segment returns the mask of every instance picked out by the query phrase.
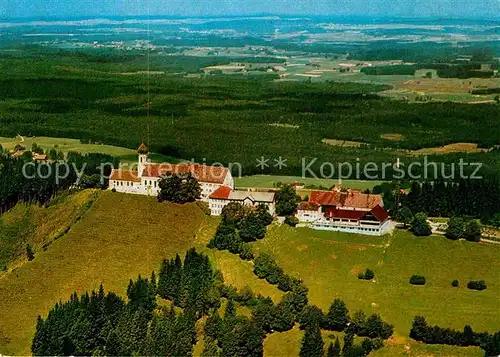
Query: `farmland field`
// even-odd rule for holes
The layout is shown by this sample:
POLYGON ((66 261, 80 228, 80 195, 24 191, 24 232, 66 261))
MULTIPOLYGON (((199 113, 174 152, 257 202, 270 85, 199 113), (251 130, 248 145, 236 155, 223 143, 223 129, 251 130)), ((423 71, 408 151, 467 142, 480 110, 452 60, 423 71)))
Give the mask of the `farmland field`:
MULTIPOLYGON (((189 160, 241 164, 244 175, 267 174, 301 176, 304 161, 316 160, 312 168, 317 175, 321 163, 361 162, 394 163, 398 157, 403 162, 416 159, 403 151, 463 142, 478 144, 480 148, 490 148, 499 143, 496 134, 499 112, 496 104, 471 105, 448 103, 409 103, 392 100, 376 95, 390 87, 380 84, 337 82, 276 82, 273 73, 259 76, 227 75, 204 75, 194 78, 169 72, 164 58, 158 55, 151 56, 150 70, 166 72, 152 76, 141 74, 148 67, 143 57, 130 54, 117 58, 89 52, 79 57, 64 51, 55 56, 46 50, 19 50, 15 56, 0 53, 0 68, 4 74, 1 81, 0 136, 12 138, 18 134, 28 137, 49 136, 96 142, 134 150, 141 141, 150 138, 152 151, 170 157, 189 160), (262 157, 272 161, 281 157, 287 160, 287 166, 278 168, 273 165, 263 168, 256 167, 256 160, 262 157), (335 146, 322 143, 324 139, 366 143, 370 147, 335 146), (391 133, 399 133, 401 140, 385 139, 391 133), (137 71, 135 76, 125 76, 119 73, 137 71)), ((468 153, 467 158, 484 164, 484 171, 493 171, 500 167, 500 157, 497 151, 468 153)), ((196 72, 190 66, 198 68, 205 59, 183 57, 179 64, 185 66, 188 73, 196 72)), ((456 162, 461 154, 433 155, 433 160, 447 163, 456 162)), ((124 161, 131 160, 124 151, 124 161)), ((335 172, 331 178, 339 177, 335 172)))

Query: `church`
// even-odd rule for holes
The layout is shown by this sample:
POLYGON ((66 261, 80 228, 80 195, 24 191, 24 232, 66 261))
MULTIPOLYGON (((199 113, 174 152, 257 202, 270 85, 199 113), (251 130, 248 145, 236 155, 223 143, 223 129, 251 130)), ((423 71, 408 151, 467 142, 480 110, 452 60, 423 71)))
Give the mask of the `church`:
POLYGON ((222 166, 213 166, 190 163, 174 164, 159 164, 153 163, 148 159, 149 152, 149 148, 142 142, 138 149, 138 157, 137 170, 113 169, 109 178, 109 188, 117 192, 155 196, 157 196, 159 191, 159 181, 163 175, 170 174, 185 174, 190 173, 196 178, 200 185, 201 191, 201 201, 208 202, 209 196, 222 186, 234 189, 234 181, 230 171, 222 166))

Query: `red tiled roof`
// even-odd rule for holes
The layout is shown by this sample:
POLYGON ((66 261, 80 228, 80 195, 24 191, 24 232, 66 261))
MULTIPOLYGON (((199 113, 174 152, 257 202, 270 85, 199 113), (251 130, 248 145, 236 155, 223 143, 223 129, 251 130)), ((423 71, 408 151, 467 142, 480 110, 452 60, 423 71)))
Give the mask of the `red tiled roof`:
POLYGON ((389 215, 385 209, 379 205, 378 205, 373 208, 372 208, 371 212, 378 221, 383 221, 387 219, 389 215))
POLYGON ((109 180, 125 181, 140 182, 140 178, 138 178, 137 173, 137 171, 131 170, 123 170, 114 169, 111 173, 109 180))
POLYGON ((309 202, 315 203, 324 206, 329 206, 348 207, 357 208, 370 209, 378 205, 382 205, 382 199, 381 195, 371 194, 364 194, 357 191, 337 192, 339 191, 311 191, 309 202))
POLYGON ((190 172, 198 181, 203 182, 222 184, 228 172, 227 168, 216 166, 212 166, 196 164, 181 164, 177 165, 169 164, 147 164, 143 171, 142 176, 147 177, 159 177, 168 173, 177 174, 185 174, 190 172))
POLYGON ((216 199, 228 199, 230 194, 232 191, 232 189, 230 187, 226 186, 221 186, 210 195, 209 198, 216 199))
POLYGON ((339 202, 338 192, 327 191, 311 191, 309 199, 309 202, 314 203, 320 205, 337 205, 339 202))
POLYGON ((19 151, 14 151, 16 152, 12 153, 12 157, 16 158, 22 156, 24 154, 25 150, 17 150, 19 151))
POLYGON ((320 206, 318 204, 310 202, 305 201, 301 201, 298 207, 298 210, 302 210, 317 211, 320 206))
POLYGON ((385 221, 388 217, 388 213, 381 206, 377 205, 369 212, 365 211, 353 210, 338 209, 335 207, 326 207, 325 218, 339 218, 346 219, 361 220, 366 216, 371 214, 377 221, 381 222, 385 221))
POLYGON ((32 153, 32 155, 33 159, 38 160, 42 160, 42 161, 47 159, 47 155, 45 154, 32 153))
POLYGON ((360 219, 368 213, 365 211, 348 210, 338 209, 335 207, 328 207, 326 208, 325 217, 328 218, 336 218, 351 219, 355 219, 359 220, 360 219))

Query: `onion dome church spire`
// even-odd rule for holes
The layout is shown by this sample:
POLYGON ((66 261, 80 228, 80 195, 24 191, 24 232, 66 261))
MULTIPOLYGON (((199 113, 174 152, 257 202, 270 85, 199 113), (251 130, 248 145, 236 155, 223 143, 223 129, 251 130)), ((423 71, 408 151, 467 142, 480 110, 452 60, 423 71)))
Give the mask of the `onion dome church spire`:
POLYGON ((143 141, 137 150, 138 154, 138 167, 137 165, 138 171, 138 177, 142 177, 143 172, 148 161, 148 156, 149 150, 147 146, 146 146, 143 141))
POLYGON ((142 142, 137 151, 139 152, 137 153, 144 155, 149 153, 149 149, 148 148, 144 143, 145 142, 142 142))

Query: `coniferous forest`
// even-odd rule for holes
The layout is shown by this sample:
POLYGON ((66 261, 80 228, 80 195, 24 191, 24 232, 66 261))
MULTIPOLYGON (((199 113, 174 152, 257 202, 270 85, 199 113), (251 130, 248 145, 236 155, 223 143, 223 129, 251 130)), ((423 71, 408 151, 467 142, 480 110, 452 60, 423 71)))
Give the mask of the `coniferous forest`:
MULTIPOLYGON (((393 334, 393 326, 385 322, 376 314, 367 317, 361 310, 350 315, 346 305, 341 299, 335 299, 326 314, 317 307, 308 303, 307 290, 302 283, 285 294, 281 302, 275 305, 271 299, 255 295, 248 289, 237 290, 224 284, 222 273, 213 269, 207 256, 190 249, 182 260, 179 255, 172 259, 163 261, 157 278, 154 270, 149 278, 138 277, 135 281, 130 280, 127 290, 127 300, 111 292, 105 292, 102 284, 98 290, 78 296, 75 292, 67 302, 59 302, 50 311, 45 319, 39 316, 31 348, 33 355, 124 355, 191 356, 195 345, 200 338, 204 339, 203 356, 263 356, 263 339, 270 333, 288 331, 298 322, 305 333, 301 343, 300 356, 322 356, 325 348, 320 329, 344 332, 342 356, 365 356, 384 345, 384 341, 393 334), (237 314, 236 304, 248 307, 252 312, 250 317, 237 314), (203 338, 197 331, 199 322, 203 322, 203 338), (353 343, 355 334, 363 339, 360 344, 353 343), (168 304, 158 304, 158 297, 168 300, 168 304)), ((488 357, 500 353, 499 332, 492 334, 475 332, 467 325, 462 332, 428 325, 424 318, 416 316, 410 334, 411 338, 431 344, 445 344, 463 346, 480 346, 488 357)), ((335 346, 329 346, 328 350, 339 348, 337 339, 335 346)))
POLYGON ((10 209, 18 202, 46 204, 58 191, 71 188, 89 188, 98 187, 103 188, 107 187, 107 179, 113 166, 118 167, 119 161, 110 155, 92 153, 84 155, 74 152, 69 152, 65 160, 63 155, 62 160, 42 163, 33 160, 30 151, 26 151, 23 155, 17 158, 5 151, 0 147, 0 214, 10 209))
POLYGON ((360 311, 356 312, 351 319, 344 301, 336 299, 326 314, 316 307, 308 304, 307 289, 302 283, 285 294, 281 302, 276 305, 270 298, 255 294, 249 289, 238 290, 225 284, 221 273, 213 269, 207 256, 192 249, 187 251, 183 261, 179 256, 162 262, 158 275, 154 271, 149 278, 138 277, 135 281, 130 280, 127 290, 127 300, 111 292, 105 292, 102 284, 99 290, 79 296, 75 292, 67 302, 59 302, 51 309, 46 318, 38 317, 36 331, 31 348, 33 355, 142 355, 191 356, 199 335, 195 327, 203 320, 204 356, 263 356, 263 341, 267 334, 277 331, 289 331, 297 322, 305 332, 301 355, 309 356, 319 349, 323 352, 323 340, 317 333, 320 328, 333 331, 344 331, 352 337, 356 334, 364 338, 363 344, 344 347, 360 353, 356 356, 363 356, 383 345, 383 341, 392 335, 393 327, 375 314, 367 317, 360 311), (250 317, 237 315, 236 304, 248 307, 252 312, 250 317), (169 300, 168 304, 158 304, 158 298, 169 300))
POLYGON ((467 217, 479 218, 486 223, 500 211, 500 182, 498 178, 494 177, 486 177, 479 180, 461 180, 457 182, 446 182, 441 180, 420 182, 414 181, 409 184, 409 190, 400 191, 401 183, 396 182, 384 184, 374 188, 374 193, 383 193, 384 207, 390 210, 394 218, 396 212, 403 207, 408 207, 413 213, 424 212, 429 216, 436 217, 469 216, 467 217))

